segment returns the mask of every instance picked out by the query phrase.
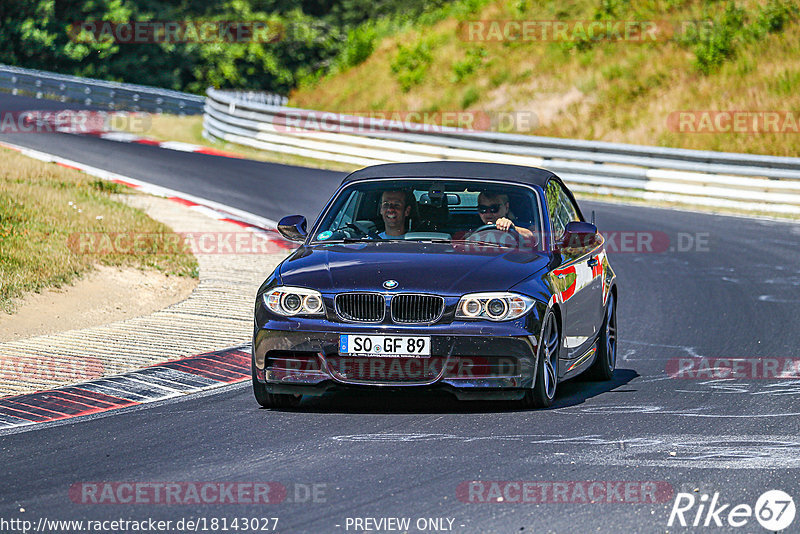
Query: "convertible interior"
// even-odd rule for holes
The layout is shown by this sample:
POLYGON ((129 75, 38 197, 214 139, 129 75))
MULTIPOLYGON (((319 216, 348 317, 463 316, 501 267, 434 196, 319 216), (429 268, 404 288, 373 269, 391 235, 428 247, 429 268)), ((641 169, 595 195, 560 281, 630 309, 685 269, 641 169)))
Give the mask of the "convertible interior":
MULTIPOLYGON (((472 230, 483 226, 483 222, 477 212, 479 190, 469 190, 438 192, 430 192, 424 189, 413 189, 414 199, 409 217, 408 230, 404 239, 444 239, 457 238, 472 230)), ((351 212, 355 219, 348 221, 341 219, 345 223, 350 222, 367 235, 379 233, 384 230, 384 224, 379 211, 379 204, 384 189, 362 191, 351 212)), ((507 192, 516 220, 521 221, 538 221, 526 193, 507 192)))

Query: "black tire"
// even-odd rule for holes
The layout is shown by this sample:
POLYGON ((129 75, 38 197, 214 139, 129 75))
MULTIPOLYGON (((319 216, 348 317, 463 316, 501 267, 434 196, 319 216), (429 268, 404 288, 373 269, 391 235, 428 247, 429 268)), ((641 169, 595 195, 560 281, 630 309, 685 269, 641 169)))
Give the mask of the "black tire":
POLYGON ((598 348, 595 360, 587 372, 587 377, 593 380, 606 381, 611 379, 615 369, 617 354, 617 327, 616 304, 613 292, 609 295, 601 332, 598 342, 598 348))
POLYGON ((302 398, 302 395, 282 394, 274 394, 270 393, 266 390, 266 386, 257 380, 255 372, 255 365, 252 368, 252 379, 254 395, 258 403, 265 408, 277 409, 294 408, 298 406, 302 398))
POLYGON ((561 344, 561 338, 554 311, 550 310, 545 316, 542 325, 537 355, 537 363, 533 388, 526 390, 521 403, 524 408, 546 408, 551 406, 556 394, 558 378, 558 362, 561 344))

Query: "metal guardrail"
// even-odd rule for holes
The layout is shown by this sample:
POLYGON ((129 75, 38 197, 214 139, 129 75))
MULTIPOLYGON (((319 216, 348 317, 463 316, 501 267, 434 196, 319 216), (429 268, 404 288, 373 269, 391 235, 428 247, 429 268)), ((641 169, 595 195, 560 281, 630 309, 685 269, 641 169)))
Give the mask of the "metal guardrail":
POLYGON ((315 125, 303 117, 323 118, 323 112, 282 107, 240 98, 237 93, 208 89, 205 108, 203 135, 265 150, 318 159, 361 165, 380 163, 445 159, 488 161, 544 167, 555 172, 577 189, 626 196, 769 212, 800 213, 800 158, 793 158, 693 150, 461 130, 439 126, 435 132, 410 132, 407 124, 330 113, 315 125))
POLYGON ((224 91, 234 102, 239 101, 250 103, 262 104, 268 106, 285 106, 288 101, 287 97, 275 94, 261 92, 247 91, 224 91))
POLYGON ((62 102, 77 102, 83 105, 121 111, 138 111, 156 113, 168 113, 182 115, 195 115, 203 112, 205 97, 176 91, 147 86, 119 83, 9 66, 0 64, 0 90, 42 98, 58 99, 62 102))

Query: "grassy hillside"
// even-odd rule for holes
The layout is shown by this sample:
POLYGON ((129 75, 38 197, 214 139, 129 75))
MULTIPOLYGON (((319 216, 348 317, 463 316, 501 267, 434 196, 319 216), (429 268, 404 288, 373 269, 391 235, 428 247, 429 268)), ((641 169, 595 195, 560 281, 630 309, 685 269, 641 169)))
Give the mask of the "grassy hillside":
POLYGON ((539 0, 500 0, 471 3, 473 9, 454 10, 446 19, 417 24, 411 28, 382 38, 362 63, 300 86, 289 98, 292 106, 347 112, 382 110, 509 112, 534 112, 538 122, 514 129, 520 133, 702 149, 800 156, 800 127, 785 120, 800 118, 800 20, 797 3, 784 0, 720 2, 669 0, 628 1, 616 0, 563 2, 539 0), (464 28, 472 21, 656 21, 659 27, 677 29, 671 37, 648 42, 624 40, 591 40, 571 31, 569 40, 468 40, 464 28), (690 133, 667 121, 679 111, 784 111, 772 132, 690 133))

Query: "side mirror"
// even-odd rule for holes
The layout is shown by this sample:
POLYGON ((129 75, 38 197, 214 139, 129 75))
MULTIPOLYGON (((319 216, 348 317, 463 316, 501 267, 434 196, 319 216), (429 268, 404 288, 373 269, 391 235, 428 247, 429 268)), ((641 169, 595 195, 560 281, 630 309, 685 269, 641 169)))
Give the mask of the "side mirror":
POLYGON ((307 231, 307 221, 305 217, 301 215, 291 215, 282 218, 278 223, 277 228, 280 234, 285 238, 291 241, 304 242, 308 234, 307 231))
POLYGON ((596 226, 592 223, 577 221, 567 223, 562 240, 560 244, 561 248, 572 249, 580 249, 590 247, 594 245, 598 238, 598 231, 596 226))

